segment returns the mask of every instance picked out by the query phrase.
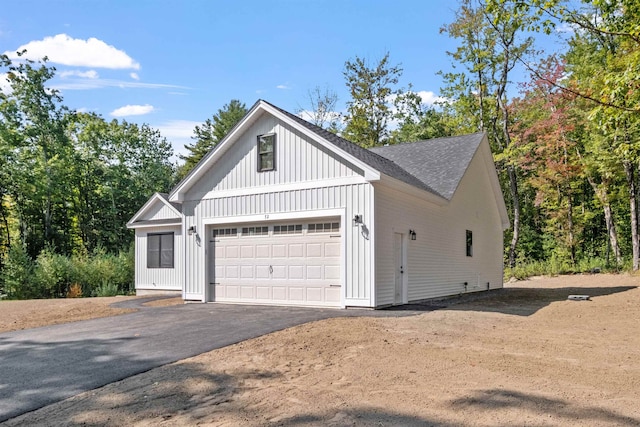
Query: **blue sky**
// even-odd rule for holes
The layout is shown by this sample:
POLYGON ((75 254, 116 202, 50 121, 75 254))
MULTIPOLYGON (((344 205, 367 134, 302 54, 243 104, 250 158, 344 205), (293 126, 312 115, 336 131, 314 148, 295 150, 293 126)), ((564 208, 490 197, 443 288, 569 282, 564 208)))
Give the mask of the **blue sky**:
POLYGON ((22 0, 4 2, 0 16, 0 52, 9 54, 24 46, 34 56, 48 55, 58 74, 52 85, 60 89, 68 107, 84 111, 93 111, 108 119, 117 118, 139 123, 149 123, 174 143, 175 152, 183 152, 183 145, 190 142, 193 127, 212 115, 232 99, 239 99, 249 107, 260 97, 291 112, 301 107, 308 107, 307 92, 317 86, 329 88, 339 94, 338 109, 344 110, 348 95, 342 72, 345 61, 360 56, 375 62, 389 51, 391 64, 400 64, 404 70, 401 86, 411 84, 427 98, 437 95, 442 84, 437 72, 451 67, 446 51, 455 49, 455 42, 439 31, 443 25, 452 21, 457 2, 442 0, 391 1, 363 0, 344 1, 300 0, 189 1, 113 0, 22 0))

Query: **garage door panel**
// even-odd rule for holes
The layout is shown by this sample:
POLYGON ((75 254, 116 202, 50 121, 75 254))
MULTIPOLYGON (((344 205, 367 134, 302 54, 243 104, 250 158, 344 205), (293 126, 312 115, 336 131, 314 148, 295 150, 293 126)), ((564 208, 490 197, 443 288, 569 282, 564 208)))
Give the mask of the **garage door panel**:
POLYGON ((289 290, 289 300, 291 301, 302 302, 304 301, 304 297, 305 289, 302 287, 290 287, 289 290))
POLYGON ((329 257, 339 257, 340 255, 341 246, 339 242, 330 242, 324 244, 324 256, 329 257))
POLYGON ((322 243, 309 243, 307 244, 306 245, 306 254, 307 258, 318 257, 322 257, 322 251, 323 247, 322 243))
POLYGON ((324 278, 328 280, 339 280, 340 278, 340 266, 324 266, 324 278))
POLYGON ((242 245, 240 251, 240 256, 243 260, 248 258, 253 259, 254 255, 255 247, 251 245, 242 245))
POLYGON ((296 266, 291 266, 289 267, 289 271, 288 278, 291 279, 304 279, 304 266, 298 265, 296 266))
MULTIPOLYGON (((306 225, 301 226, 289 222, 286 227, 282 226, 275 233, 274 226, 268 226, 268 234, 259 236, 240 233, 236 236, 219 235, 213 243, 215 247, 214 271, 215 277, 214 296, 216 301, 292 304, 328 306, 339 306, 341 301, 341 255, 342 246, 340 236, 334 232, 330 234, 317 227, 308 231, 306 225)), ((328 222, 323 219, 316 224, 328 222)))
POLYGON ((244 299, 254 299, 255 297, 255 288, 252 286, 241 286, 240 289, 240 297, 244 299))
POLYGON ((273 244, 271 250, 272 248, 272 258, 286 258, 287 256, 287 245, 285 244, 273 244))
POLYGON ((322 267, 320 266, 309 266, 309 264, 306 268, 306 277, 310 280, 318 279, 322 279, 322 267))
POLYGON ((300 243, 295 243, 297 244, 290 244, 288 245, 288 249, 289 253, 288 254, 289 258, 300 257, 304 257, 304 244, 300 243))
POLYGON ((272 298, 271 288, 266 286, 257 286, 256 289, 256 299, 261 300, 271 300, 272 298))
POLYGON ((271 245, 267 244, 258 244, 255 246, 256 258, 271 258, 271 250, 270 252, 271 245))
POLYGON ((254 279, 255 277, 254 270, 254 266, 252 265, 244 265, 240 267, 240 277, 243 279, 254 279))
POLYGON ((324 292, 322 288, 315 288, 307 287, 306 290, 306 297, 307 301, 314 302, 322 302, 323 298, 324 292))
POLYGON ((272 294, 273 300, 280 301, 286 301, 287 299, 287 287, 281 286, 275 286, 271 288, 272 290, 272 294))

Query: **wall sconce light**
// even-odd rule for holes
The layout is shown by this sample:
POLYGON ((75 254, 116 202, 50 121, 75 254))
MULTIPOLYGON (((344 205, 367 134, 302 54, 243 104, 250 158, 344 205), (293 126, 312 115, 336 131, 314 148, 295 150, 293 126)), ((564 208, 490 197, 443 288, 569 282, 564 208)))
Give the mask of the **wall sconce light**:
POLYGON ((417 235, 415 231, 413 230, 409 230, 409 235, 411 240, 415 241, 417 239, 417 235))
POLYGON ((353 226, 355 227, 363 223, 363 220, 362 215, 356 214, 353 219, 353 226))
POLYGON ((193 225, 189 227, 187 231, 189 236, 196 234, 196 227, 197 226, 193 225))

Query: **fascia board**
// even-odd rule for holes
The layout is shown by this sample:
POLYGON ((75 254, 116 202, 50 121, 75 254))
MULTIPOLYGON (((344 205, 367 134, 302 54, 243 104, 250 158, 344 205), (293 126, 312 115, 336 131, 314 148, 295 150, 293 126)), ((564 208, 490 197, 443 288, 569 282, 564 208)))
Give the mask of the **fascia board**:
POLYGON ((209 169, 233 144, 239 135, 244 132, 246 127, 250 126, 260 114, 264 108, 259 100, 245 116, 223 139, 215 148, 214 150, 208 153, 180 183, 173 189, 169 195, 169 201, 174 202, 182 202, 184 199, 184 193, 202 176, 206 173, 209 169))
POLYGON ((182 213, 175 208, 174 206, 158 193, 156 192, 136 213, 126 224, 128 228, 133 224, 145 213, 159 200, 165 205, 169 207, 179 218, 183 217, 182 213))
POLYGON ((267 104, 263 103, 261 106, 268 112, 302 133, 311 139, 316 141, 328 150, 341 157, 360 168, 364 171, 364 176, 367 181, 376 181, 381 179, 381 173, 359 159, 344 151, 329 141, 323 138, 311 130, 301 125, 285 115, 281 112, 267 104))

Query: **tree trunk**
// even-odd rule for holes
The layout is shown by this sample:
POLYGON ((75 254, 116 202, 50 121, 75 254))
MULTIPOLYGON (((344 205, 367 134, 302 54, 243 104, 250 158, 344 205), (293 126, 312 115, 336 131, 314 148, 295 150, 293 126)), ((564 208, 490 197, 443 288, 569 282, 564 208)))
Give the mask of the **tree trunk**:
POLYGON ((616 259, 616 265, 618 266, 622 264, 622 258, 618 242, 617 233, 615 226, 611 209, 611 206, 605 193, 603 197, 599 197, 602 203, 603 203, 603 207, 610 245, 616 259))
POLYGON ((629 201, 631 229, 632 245, 632 260, 633 270, 636 271, 639 269, 639 261, 640 247, 638 237, 638 225, 636 191, 635 165, 631 162, 625 160, 624 167, 627 181, 629 201))
POLYGON ((519 200, 518 187, 516 172, 514 166, 508 165, 507 169, 509 180, 510 190, 513 206, 513 234, 509 249, 509 265, 511 268, 515 267, 517 246, 519 238, 519 229, 521 212, 519 200))
POLYGON ((568 237, 568 241, 570 252, 572 266, 576 266, 576 257, 575 238, 574 234, 573 213, 573 203, 570 191, 567 196, 568 198, 568 210, 567 215, 568 237))

